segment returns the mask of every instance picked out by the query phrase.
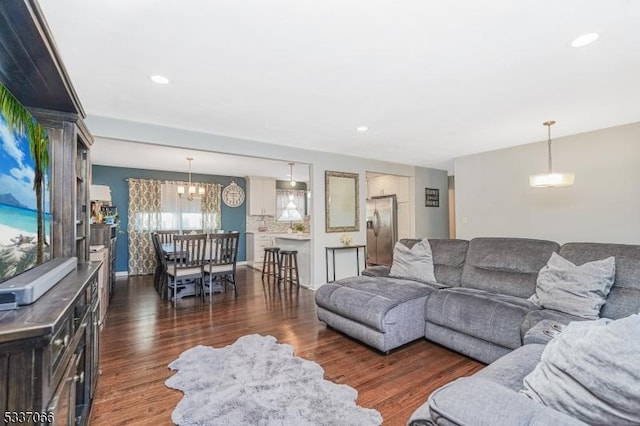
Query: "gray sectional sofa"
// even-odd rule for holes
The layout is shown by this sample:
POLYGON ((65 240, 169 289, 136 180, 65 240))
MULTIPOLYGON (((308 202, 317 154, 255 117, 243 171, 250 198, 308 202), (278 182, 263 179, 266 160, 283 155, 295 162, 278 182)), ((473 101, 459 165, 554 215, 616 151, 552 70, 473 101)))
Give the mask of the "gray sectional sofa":
MULTIPOLYGON (((535 293, 538 274, 554 252, 577 265, 611 256, 615 256, 615 281, 600 315, 605 318, 618 319, 640 312, 640 246, 596 243, 568 243, 561 246, 551 241, 515 238, 477 238, 470 241, 458 240, 429 240, 433 256, 435 284, 389 277, 389 267, 369 267, 362 275, 326 284, 316 291, 318 318, 329 326, 363 342, 385 353, 416 339, 425 338, 491 365, 473 376, 455 381, 434 392, 427 402, 412 416, 411 425, 434 424, 580 424, 577 420, 518 395, 523 379, 539 361, 544 344, 524 344, 551 340, 539 332, 549 323, 567 324, 582 318, 558 311, 539 308, 527 299, 535 293), (496 416, 498 406, 503 407, 504 422, 496 416), (513 404, 505 411, 505 404, 513 404)), ((401 240, 406 246, 411 247, 419 240, 401 240)))

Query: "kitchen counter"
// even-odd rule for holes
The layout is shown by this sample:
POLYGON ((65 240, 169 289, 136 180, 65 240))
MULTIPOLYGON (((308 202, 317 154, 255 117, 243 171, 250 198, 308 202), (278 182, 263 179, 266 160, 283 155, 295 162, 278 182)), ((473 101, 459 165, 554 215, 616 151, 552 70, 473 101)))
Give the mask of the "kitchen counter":
POLYGON ((275 234, 275 237, 281 239, 297 240, 302 241, 308 241, 312 240, 310 234, 297 234, 293 233, 291 234, 275 234))
MULTIPOLYGON (((305 244, 310 247, 311 233, 305 233, 266 232, 246 232, 247 235, 247 262, 248 266, 261 271, 264 255, 264 248, 268 247, 284 245, 288 246, 292 244, 305 244), (276 240, 280 241, 279 244, 276 240)), ((306 248, 306 251, 310 252, 310 248, 306 248)), ((299 252, 298 257, 302 255, 299 252)), ((302 280, 302 271, 301 278, 302 280)))
POLYGON ((305 238, 304 233, 299 236, 295 234, 279 234, 275 239, 275 245, 282 250, 296 250, 297 252, 298 269, 300 285, 307 287, 310 287, 310 274, 311 270, 310 265, 311 262, 310 237, 307 233, 305 238))

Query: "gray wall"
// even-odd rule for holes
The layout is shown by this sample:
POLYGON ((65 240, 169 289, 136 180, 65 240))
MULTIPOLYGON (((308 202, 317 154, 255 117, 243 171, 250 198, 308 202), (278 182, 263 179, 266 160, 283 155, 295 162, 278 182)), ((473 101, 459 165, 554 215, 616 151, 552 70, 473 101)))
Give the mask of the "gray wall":
POLYGON ((425 237, 432 238, 449 238, 448 176, 446 171, 426 168, 416 167, 415 170, 415 236, 419 238, 425 237), (425 207, 425 188, 435 188, 439 189, 440 202, 438 207, 425 207))
POLYGON ((554 139, 552 143, 554 171, 575 172, 576 178, 573 187, 541 189, 528 187, 528 175, 546 171, 547 151, 545 141, 458 158, 454 161, 456 186, 456 217, 457 237, 467 239, 479 236, 512 236, 547 239, 559 242, 583 241, 639 244, 640 240, 640 122, 554 139))

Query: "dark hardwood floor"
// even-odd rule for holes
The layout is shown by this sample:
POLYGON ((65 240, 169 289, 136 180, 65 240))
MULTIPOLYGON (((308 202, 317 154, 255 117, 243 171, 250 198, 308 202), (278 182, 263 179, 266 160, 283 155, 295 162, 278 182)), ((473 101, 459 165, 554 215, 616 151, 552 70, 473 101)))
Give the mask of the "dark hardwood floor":
POLYGON ((358 405, 376 409, 383 415, 385 425, 403 425, 412 413, 434 389, 459 377, 469 375, 482 368, 482 364, 425 340, 416 341, 385 355, 325 326, 316 317, 313 291, 302 288, 298 290, 278 289, 273 283, 263 284, 258 273, 249 268, 238 267, 238 298, 234 297, 231 287, 226 293, 214 295, 212 304, 193 298, 183 300, 175 310, 169 302, 160 300, 153 287, 152 276, 134 277, 116 282, 116 289, 101 336, 100 361, 101 372, 91 417, 91 425, 142 424, 171 425, 171 412, 182 396, 181 392, 167 388, 163 382, 173 374, 166 366, 184 351, 196 345, 223 346, 233 343, 240 336, 253 333, 275 336, 279 342, 294 345, 296 355, 317 362, 325 369, 325 379, 351 386, 358 390, 358 405))

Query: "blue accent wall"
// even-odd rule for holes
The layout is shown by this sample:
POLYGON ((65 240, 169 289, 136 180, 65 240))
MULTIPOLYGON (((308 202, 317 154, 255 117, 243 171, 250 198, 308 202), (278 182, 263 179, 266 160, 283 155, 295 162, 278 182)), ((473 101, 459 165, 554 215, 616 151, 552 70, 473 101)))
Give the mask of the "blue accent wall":
MULTIPOLYGON (((128 237, 127 233, 128 217, 128 178, 153 179, 164 181, 186 180, 185 172, 174 172, 116 167, 93 165, 92 170, 92 183, 98 185, 106 185, 111 188, 112 198, 112 204, 117 207, 120 223, 116 252, 116 272, 128 271, 128 237)), ((240 206, 235 208, 229 207, 221 201, 221 228, 226 231, 240 231, 240 238, 238 252, 238 261, 246 261, 246 201, 240 206)), ((193 173, 192 182, 217 183, 226 186, 233 180, 246 192, 246 183, 244 177, 237 177, 197 174, 193 173)))

